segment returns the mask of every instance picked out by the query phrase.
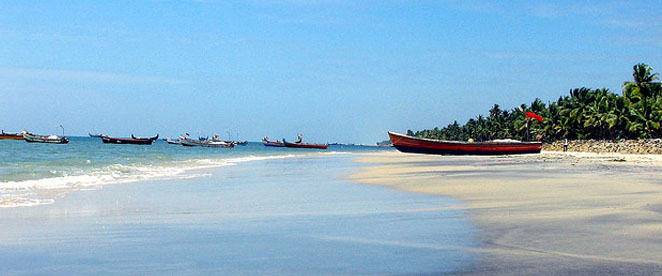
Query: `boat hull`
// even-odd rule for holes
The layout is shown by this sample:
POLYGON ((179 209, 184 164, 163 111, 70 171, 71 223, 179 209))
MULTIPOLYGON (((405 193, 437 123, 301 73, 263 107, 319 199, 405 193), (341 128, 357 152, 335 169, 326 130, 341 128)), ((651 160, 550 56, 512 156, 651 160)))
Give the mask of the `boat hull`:
POLYGON ((180 143, 182 146, 189 147, 202 147, 223 148, 232 148, 236 145, 234 143, 230 143, 218 141, 208 141, 210 140, 202 141, 197 141, 189 139, 184 137, 180 137, 180 143))
POLYGON ((297 148, 316 149, 327 149, 329 145, 327 144, 322 145, 320 144, 316 144, 298 143, 294 143, 284 142, 285 147, 292 148, 297 148))
POLYGON ((23 135, 18 136, 14 135, 0 135, 0 139, 11 140, 22 140, 24 139, 23 135))
POLYGON ((168 144, 181 145, 181 144, 180 140, 173 140, 172 138, 168 137, 169 138, 165 138, 162 140, 168 143, 168 144))
POLYGON ((151 139, 133 139, 117 138, 105 136, 100 137, 103 142, 103 143, 112 144, 125 144, 144 145, 150 145, 155 141, 151 139))
POLYGON ((45 136, 37 135, 29 133, 24 133, 23 136, 25 141, 31 143, 39 143, 60 144, 65 144, 69 143, 69 139, 66 137, 60 137, 52 138, 48 136, 45 136))
POLYGON ((277 142, 269 141, 267 142, 263 142, 264 146, 271 147, 285 147, 285 145, 281 142, 277 142))
POLYGON ((7 133, 3 130, 0 135, 0 139, 13 140, 23 140, 24 138, 23 133, 24 135, 24 132, 18 133, 7 133))
POLYGON ((414 137, 392 132, 388 132, 389 136, 394 147, 401 152, 446 155, 500 155, 523 154, 531 154, 540 153, 542 146, 542 142, 468 142, 448 141, 427 139, 414 137))

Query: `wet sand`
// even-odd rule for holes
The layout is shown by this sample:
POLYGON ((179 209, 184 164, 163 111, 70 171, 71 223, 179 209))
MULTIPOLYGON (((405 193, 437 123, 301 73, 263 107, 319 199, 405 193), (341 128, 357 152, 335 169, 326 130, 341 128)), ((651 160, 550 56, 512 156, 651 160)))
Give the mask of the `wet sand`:
POLYGON ((334 155, 326 157, 307 157, 264 160, 190 172, 198 177, 146 181, 104 186, 96 190, 76 191, 57 198, 53 204, 0 209, 0 275, 305 275, 442 275, 464 270, 474 261, 474 255, 465 253, 464 248, 475 247, 475 229, 453 199, 398 191, 381 187, 363 185, 348 181, 343 175, 359 170, 351 155, 334 155))
POLYGON ((365 184, 380 185, 411 192, 448 196, 464 201, 460 208, 466 209, 473 224, 479 228, 480 246, 465 249, 480 256, 474 265, 458 274, 479 275, 662 275, 662 176, 662 157, 654 155, 635 155, 572 153, 568 154, 549 152, 538 155, 495 157, 469 157, 422 155, 391 152, 361 157, 358 162, 370 164, 360 172, 352 175, 351 179, 365 184))

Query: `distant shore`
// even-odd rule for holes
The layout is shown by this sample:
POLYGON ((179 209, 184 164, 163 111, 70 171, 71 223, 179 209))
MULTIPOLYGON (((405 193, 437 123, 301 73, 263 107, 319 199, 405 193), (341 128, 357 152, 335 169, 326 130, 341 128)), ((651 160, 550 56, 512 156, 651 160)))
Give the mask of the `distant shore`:
MULTIPOLYGON (((643 154, 662 154, 662 139, 643 139, 641 140, 574 140, 568 141, 568 152, 580 152, 603 153, 643 154)), ((547 143, 543 144, 543 151, 556 151, 563 152, 565 140, 560 140, 549 144, 547 143)))
POLYGON ((481 246, 465 250, 480 255, 473 267, 460 273, 464 275, 650 275, 662 271, 662 201, 662 183, 659 179, 659 172, 662 168, 662 158, 658 155, 643 155, 545 152, 539 155, 505 156, 494 157, 417 155, 392 152, 360 157, 359 162, 371 164, 350 177, 360 183, 385 186, 411 192, 449 196, 463 201, 472 221, 481 231, 481 246))

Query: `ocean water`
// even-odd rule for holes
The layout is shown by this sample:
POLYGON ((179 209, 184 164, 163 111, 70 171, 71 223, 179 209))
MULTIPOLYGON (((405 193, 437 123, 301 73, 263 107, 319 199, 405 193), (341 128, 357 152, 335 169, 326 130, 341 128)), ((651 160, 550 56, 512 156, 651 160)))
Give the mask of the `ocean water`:
MULTIPOLYGON (((472 227, 463 210, 455 208, 460 203, 448 198, 403 192, 383 187, 358 184, 344 177, 365 165, 352 162, 357 154, 383 149, 367 147, 339 147, 324 151, 307 151, 266 148, 259 144, 233 149, 194 149, 196 154, 175 146, 158 144, 150 150, 136 147, 95 144, 85 139, 89 151, 96 147, 107 150, 110 156, 114 150, 140 152, 143 157, 131 160, 131 154, 122 151, 114 160, 88 169, 92 171, 114 171, 105 168, 119 164, 127 168, 117 176, 100 174, 99 179, 119 180, 132 179, 149 180, 117 185, 106 185, 87 191, 72 184, 67 188, 24 188, 21 181, 40 181, 29 179, 6 182, 25 189, 43 190, 46 198, 59 189, 68 191, 49 204, 0 209, 0 266, 6 275, 440 275, 461 271, 471 266, 475 258, 470 249, 476 247, 476 229, 472 227), (159 172, 181 169, 185 171, 176 175, 154 176, 153 167, 159 172), (150 156, 160 156, 164 162, 154 162, 150 156)), ((68 177, 47 175, 42 181, 68 177)), ((79 156, 71 159, 87 160, 90 157, 79 156)), ((58 169, 57 161, 46 162, 58 169)), ((63 150, 52 145, 53 151, 63 150)))
POLYGON ((241 163, 267 159, 293 158, 298 156, 344 154, 388 150, 382 148, 366 146, 331 146, 326 150, 297 149, 266 147, 259 143, 254 143, 229 149, 188 147, 168 144, 161 140, 157 141, 152 146, 103 144, 99 138, 85 137, 71 137, 71 143, 62 145, 30 143, 11 140, 0 140, 0 207, 18 207, 52 203, 58 198, 72 191, 97 188, 106 185, 148 180, 178 178, 199 176, 191 172, 201 169, 234 165, 241 163))

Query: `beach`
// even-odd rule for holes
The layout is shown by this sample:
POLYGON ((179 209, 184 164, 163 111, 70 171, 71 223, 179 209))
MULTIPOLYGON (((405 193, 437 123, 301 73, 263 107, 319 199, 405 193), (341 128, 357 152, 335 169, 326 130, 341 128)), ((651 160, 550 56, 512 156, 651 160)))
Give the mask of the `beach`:
POLYGON ((662 268, 662 182, 659 177, 662 166, 662 157, 655 155, 637 155, 547 152, 537 155, 505 156, 447 156, 421 155, 390 152, 375 154, 358 159, 358 162, 369 165, 349 178, 365 184, 384 186, 409 192, 452 197, 463 202, 458 208, 466 209, 471 222, 479 229, 479 246, 467 250, 479 256, 471 267, 455 274, 466 275, 660 275, 662 268))
POLYGON ((38 146, 20 143, 3 143, 6 150, 20 157, 2 166, 0 188, 0 255, 0 265, 8 275, 231 275, 656 275, 662 268, 662 182, 659 178, 662 156, 653 155, 544 152, 540 154, 500 156, 451 156, 404 154, 385 147, 335 146, 326 151, 274 149, 255 143, 233 151, 210 149, 190 149, 158 143, 149 148, 113 145, 97 148, 98 140, 77 137, 68 148, 56 148, 37 159, 18 154, 42 149, 38 146))
MULTIPOLYGON (((31 188, 25 192, 51 199, 47 203, 0 208, 0 247, 2 275, 333 275, 441 275, 466 271, 475 259, 475 255, 466 249, 477 247, 475 236, 478 231, 468 220, 459 202, 451 198, 404 192, 377 186, 363 185, 347 179, 346 175, 358 172, 363 165, 352 161, 366 152, 360 148, 335 147, 343 151, 314 152, 306 151, 288 151, 276 158, 271 155, 282 153, 259 145, 249 145, 243 152, 208 151, 203 167, 198 165, 202 162, 184 161, 172 166, 186 172, 173 176, 153 178, 139 177, 130 182, 111 181, 101 186, 70 184, 52 189, 47 185, 31 188), (273 158, 248 158, 261 152, 273 158), (197 164, 190 169, 181 169, 186 164, 197 164)), ((127 166, 137 171, 124 173, 136 176, 148 169, 165 170, 161 167, 133 163, 127 166)), ((59 178, 47 178, 39 180, 26 180, 45 184, 51 181, 64 182, 59 178)), ((160 145, 159 152, 170 151, 165 145, 160 145)), ((87 173, 95 173, 98 169, 94 168, 87 173)))

